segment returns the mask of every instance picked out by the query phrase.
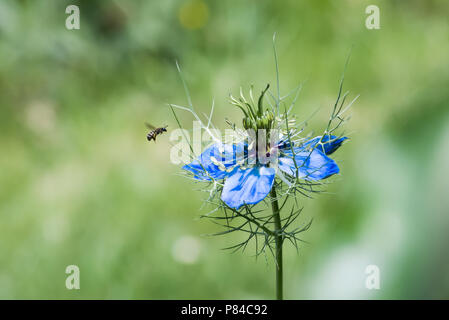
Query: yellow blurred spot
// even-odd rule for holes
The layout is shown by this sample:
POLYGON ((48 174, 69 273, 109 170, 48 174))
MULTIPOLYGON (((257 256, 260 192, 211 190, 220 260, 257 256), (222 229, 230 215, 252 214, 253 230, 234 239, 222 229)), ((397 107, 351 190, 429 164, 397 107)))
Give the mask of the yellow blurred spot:
POLYGON ((179 10, 178 17, 181 24, 184 28, 192 30, 199 29, 203 27, 207 23, 209 16, 209 9, 207 5, 204 1, 200 0, 188 0, 179 10))

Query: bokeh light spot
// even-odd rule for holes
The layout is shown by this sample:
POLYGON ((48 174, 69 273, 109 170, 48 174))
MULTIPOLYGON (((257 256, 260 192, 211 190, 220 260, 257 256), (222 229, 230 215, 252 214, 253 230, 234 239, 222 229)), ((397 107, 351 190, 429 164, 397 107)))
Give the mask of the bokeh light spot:
POLYGON ((172 254, 175 261, 185 264, 191 264, 196 263, 198 259, 200 254, 201 248, 200 242, 194 237, 190 236, 182 236, 177 239, 173 245, 172 250, 172 254))
POLYGON ((202 28, 207 22, 209 18, 209 9, 207 5, 204 1, 200 0, 192 0, 188 1, 180 7, 178 16, 180 22, 183 27, 190 30, 194 30, 202 28))

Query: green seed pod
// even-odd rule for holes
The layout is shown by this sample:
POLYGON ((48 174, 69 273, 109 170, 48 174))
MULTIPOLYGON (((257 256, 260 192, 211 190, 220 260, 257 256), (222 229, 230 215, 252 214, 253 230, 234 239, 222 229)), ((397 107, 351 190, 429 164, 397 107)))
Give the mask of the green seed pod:
POLYGON ((269 127, 269 121, 267 117, 264 117, 262 121, 263 121, 263 127, 268 129, 269 127))
POLYGON ((251 119, 247 117, 246 117, 244 118, 243 119, 243 127, 246 129, 251 128, 251 119))

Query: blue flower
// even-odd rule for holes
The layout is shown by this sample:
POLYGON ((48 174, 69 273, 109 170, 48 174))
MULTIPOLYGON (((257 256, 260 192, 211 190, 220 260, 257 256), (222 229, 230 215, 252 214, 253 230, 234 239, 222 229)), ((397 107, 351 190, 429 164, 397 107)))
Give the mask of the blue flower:
POLYGON ((225 179, 221 198, 230 208, 237 209, 244 205, 256 204, 264 199, 269 193, 274 183, 276 172, 280 170, 290 176, 305 180, 312 181, 325 179, 340 172, 336 162, 327 156, 339 148, 346 137, 338 138, 334 136, 324 136, 324 138, 316 137, 299 146, 292 147, 286 143, 279 143, 276 148, 279 152, 277 168, 269 165, 273 164, 263 165, 259 163, 251 166, 245 166, 245 161, 249 159, 246 150, 246 144, 241 143, 232 145, 226 144, 215 144, 206 149, 198 158, 182 168, 192 173, 197 180, 218 180, 225 179))

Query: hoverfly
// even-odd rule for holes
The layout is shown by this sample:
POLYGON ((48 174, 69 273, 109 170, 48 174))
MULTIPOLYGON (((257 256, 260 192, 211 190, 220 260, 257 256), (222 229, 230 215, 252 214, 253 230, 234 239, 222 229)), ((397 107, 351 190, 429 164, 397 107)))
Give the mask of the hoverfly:
POLYGON ((157 135, 164 133, 162 132, 167 132, 167 126, 157 128, 148 123, 145 123, 146 127, 150 130, 151 130, 147 135, 147 140, 149 141, 154 140, 156 143, 156 139, 157 135))

